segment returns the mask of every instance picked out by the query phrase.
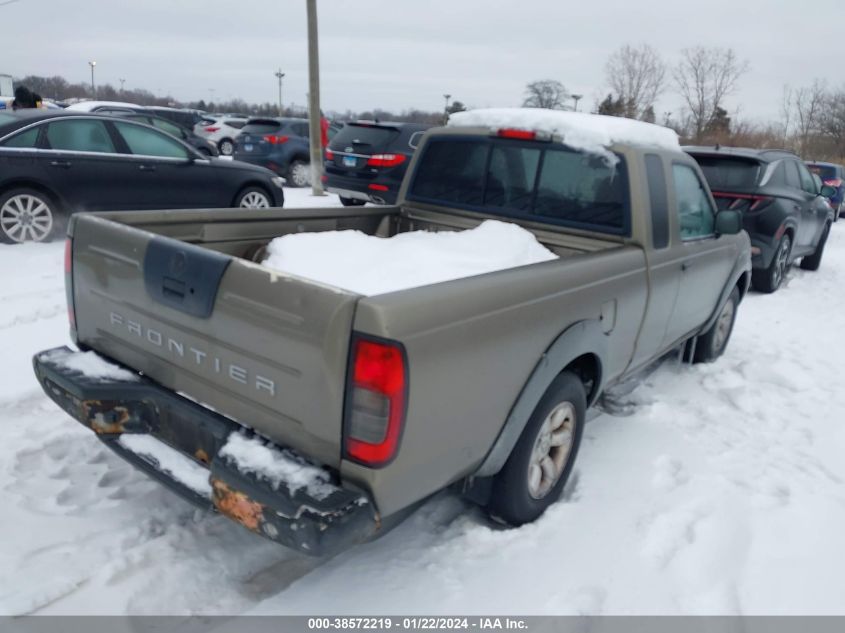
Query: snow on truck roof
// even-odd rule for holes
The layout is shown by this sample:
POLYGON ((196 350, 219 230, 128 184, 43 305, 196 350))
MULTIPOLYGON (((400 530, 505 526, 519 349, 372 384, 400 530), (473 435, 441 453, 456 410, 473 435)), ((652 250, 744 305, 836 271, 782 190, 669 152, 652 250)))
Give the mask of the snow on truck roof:
POLYGON ((681 151, 677 134, 669 128, 636 120, 602 115, 535 108, 491 108, 466 111, 452 114, 447 125, 451 127, 487 127, 495 129, 514 129, 535 131, 560 136, 565 144, 576 149, 604 156, 608 155, 607 148, 615 144, 639 145, 681 151))

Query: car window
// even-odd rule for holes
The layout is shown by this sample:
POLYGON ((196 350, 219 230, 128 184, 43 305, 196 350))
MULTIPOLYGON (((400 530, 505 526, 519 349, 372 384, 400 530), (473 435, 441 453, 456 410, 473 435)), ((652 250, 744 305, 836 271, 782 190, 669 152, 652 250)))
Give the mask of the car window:
POLYGON ((225 124, 229 126, 237 129, 241 129, 245 126, 246 122, 244 121, 225 121, 225 124))
POLYGON ((714 228, 715 222, 714 211, 705 188, 694 170, 686 165, 674 164, 673 169, 673 175, 677 208, 676 210, 679 221, 681 239, 685 240, 694 239, 714 235, 714 228))
POLYGON ((153 126, 177 138, 185 138, 182 128, 166 120, 153 118, 152 121, 153 126))
POLYGON ((787 185, 793 188, 801 189, 801 181, 797 162, 793 160, 786 160, 786 179, 787 185))
POLYGON ((420 131, 421 132, 416 132, 412 134, 408 142, 408 144, 411 148, 416 149, 424 133, 420 131))
POLYGON ((618 233, 625 229, 626 217, 627 183, 625 164, 621 159, 614 165, 610 165, 604 157, 570 150, 550 150, 545 152, 536 194, 534 212, 539 215, 556 219, 568 224, 582 225, 618 233))
POLYGON ((191 158, 189 152, 178 142, 162 133, 129 123, 116 121, 115 125, 129 148, 131 153, 137 155, 185 159, 191 158))
POLYGON ((47 138, 50 149, 86 152, 105 153, 114 153, 115 149, 104 122, 99 120, 74 119, 49 122, 47 129, 47 138))
POLYGON ((498 145, 493 148, 489 164, 484 195, 484 205, 500 207, 522 211, 531 211, 535 182, 541 154, 539 149, 522 147, 511 145, 498 145))
POLYGON ((309 128, 307 124, 301 123, 296 123, 291 126, 294 133, 299 136, 308 138, 309 134, 309 128))
POLYGON ((38 140, 38 136, 40 131, 40 127, 33 127, 10 138, 3 143, 4 147, 21 148, 35 148, 38 140))
POLYGON ((795 162, 799 170, 799 175, 801 179, 801 187, 806 193, 817 194, 818 190, 812 176, 807 168, 801 163, 795 162))

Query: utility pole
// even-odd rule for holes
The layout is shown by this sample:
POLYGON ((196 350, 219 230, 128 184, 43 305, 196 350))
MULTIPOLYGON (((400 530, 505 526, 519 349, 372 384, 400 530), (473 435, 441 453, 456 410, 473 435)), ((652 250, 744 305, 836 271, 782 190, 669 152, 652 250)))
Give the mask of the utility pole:
POLYGON ((278 79, 279 103, 279 117, 283 117, 283 111, 282 88, 282 81, 285 75, 280 69, 274 74, 278 79))
POLYGON ((317 13, 316 0, 306 0, 307 4, 308 44, 309 68, 309 128, 312 195, 319 196, 324 195, 322 184, 323 165, 320 100, 317 13))
POLYGON ((578 112, 578 103, 583 97, 583 95, 573 94, 571 96, 574 102, 574 111, 578 112))
POLYGON ((96 93, 94 77, 94 69, 97 63, 96 61, 88 61, 89 65, 91 69, 91 81, 92 99, 96 99, 96 93))
POLYGON ((124 91, 124 86, 126 79, 122 78, 119 79, 121 85, 120 92, 123 93, 124 91))

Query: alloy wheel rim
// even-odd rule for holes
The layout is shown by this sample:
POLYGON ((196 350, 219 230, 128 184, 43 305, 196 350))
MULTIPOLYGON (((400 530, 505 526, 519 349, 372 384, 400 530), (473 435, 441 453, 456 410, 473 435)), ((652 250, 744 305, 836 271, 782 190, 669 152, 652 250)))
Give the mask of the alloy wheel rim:
POLYGON ((241 199, 240 208, 258 209, 265 208, 269 208, 269 202, 266 196, 260 192, 250 191, 241 199))
POLYGON ((716 330, 714 340, 716 350, 721 350, 727 342, 735 310, 733 301, 729 300, 723 309, 717 322, 716 330))
POLYGON ((538 500, 547 496, 559 480, 566 466, 572 447, 575 427, 577 423, 575 407, 571 402, 565 401, 560 403, 551 410, 542 424, 535 440, 528 466, 527 473, 528 490, 531 497, 538 500))
POLYGON ((227 156, 233 154, 233 144, 229 141, 225 141, 220 144, 219 150, 223 155, 227 156))
POLYGON ((788 237, 785 237, 781 243, 780 247, 776 255, 776 263, 774 273, 774 286, 778 287, 781 283, 785 275, 789 253, 790 241, 788 237))
POLYGON ((308 165, 298 164, 293 166, 291 173, 291 178, 295 186, 300 187, 306 186, 310 182, 308 165))
POLYGON ((21 243, 29 241, 40 242, 46 239, 51 233, 53 226, 53 214, 48 205, 39 197, 28 194, 19 194, 7 200, 0 209, 0 230, 14 242, 21 243))

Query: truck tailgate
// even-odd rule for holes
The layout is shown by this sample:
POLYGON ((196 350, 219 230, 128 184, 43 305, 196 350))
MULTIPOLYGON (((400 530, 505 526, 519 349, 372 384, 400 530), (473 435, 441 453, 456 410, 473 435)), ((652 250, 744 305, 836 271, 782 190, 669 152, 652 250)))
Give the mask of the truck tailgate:
POLYGON ((73 232, 73 289, 78 342, 143 373, 164 386, 196 400, 286 446, 290 446, 327 465, 339 467, 344 390, 349 338, 358 295, 270 271, 244 260, 92 216, 77 216, 73 232))

